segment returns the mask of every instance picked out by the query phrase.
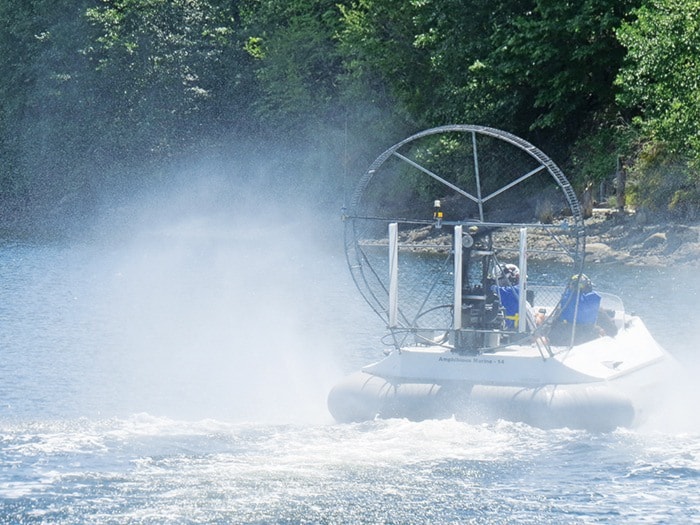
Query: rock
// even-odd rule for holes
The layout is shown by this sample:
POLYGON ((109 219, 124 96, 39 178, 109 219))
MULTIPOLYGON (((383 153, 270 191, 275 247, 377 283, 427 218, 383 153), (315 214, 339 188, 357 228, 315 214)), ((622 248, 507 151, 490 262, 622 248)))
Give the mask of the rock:
POLYGON ((432 226, 426 226, 428 227, 419 228, 408 231, 406 235, 406 242, 412 243, 423 240, 428 237, 432 230, 432 226))
MULTIPOLYGON (((607 216, 596 208, 593 218, 586 220, 587 239, 586 244, 586 260, 591 263, 617 263, 635 266, 667 266, 680 264, 700 267, 700 224, 687 225, 670 222, 656 222, 652 224, 640 224, 638 216, 620 213, 612 213, 607 216)), ((417 248, 423 247, 426 252, 433 252, 437 249, 450 249, 452 240, 450 229, 437 230, 430 226, 402 233, 402 241, 412 244, 417 248)), ((550 260, 559 260, 558 256, 542 255, 553 249, 552 236, 534 231, 528 234, 528 248, 533 259, 550 260)), ((498 243, 505 245, 518 245, 518 231, 498 231, 498 243)), ((561 256, 561 262, 570 262, 566 256, 561 256)), ((377 244, 386 243, 385 239, 377 244)))
POLYGON ((656 232, 651 235, 645 239, 642 243, 642 249, 652 249, 660 247, 662 245, 666 244, 667 240, 666 233, 664 232, 656 232))
POLYGON ((595 242, 591 243, 587 243, 585 253, 587 260, 599 263, 617 261, 623 261, 628 257, 624 254, 614 250, 606 244, 599 242, 595 242))
POLYGON ((617 237, 622 236, 625 232, 625 226, 623 225, 616 225, 609 229, 608 235, 615 237, 617 237))
POLYGON ((644 224, 646 223, 648 219, 648 215, 645 210, 641 209, 637 210, 634 216, 635 222, 638 224, 644 224))

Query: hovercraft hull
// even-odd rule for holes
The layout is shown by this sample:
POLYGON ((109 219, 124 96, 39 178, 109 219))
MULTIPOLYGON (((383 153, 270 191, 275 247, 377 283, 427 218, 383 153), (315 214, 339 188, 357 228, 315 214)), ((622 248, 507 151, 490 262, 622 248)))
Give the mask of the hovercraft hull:
POLYGON ((337 421, 346 422, 362 421, 377 418, 405 418, 411 420, 451 417, 473 421, 488 421, 498 419, 522 422, 542 428, 565 427, 598 431, 604 431, 631 426, 639 415, 630 398, 616 391, 610 385, 590 383, 586 384, 548 385, 532 387, 459 383, 438 384, 432 383, 398 382, 360 371, 348 376, 331 390, 328 400, 329 410, 337 421))
POLYGON ((561 349, 549 358, 541 356, 534 345, 508 347, 500 353, 472 355, 462 355, 440 347, 423 347, 405 348, 344 378, 329 392, 328 409, 337 421, 347 422, 386 418, 405 418, 413 420, 452 417, 478 421, 500 419, 522 422, 542 428, 564 427, 595 430, 604 430, 638 425, 646 419, 660 401, 664 387, 678 374, 678 364, 653 339, 639 318, 627 317, 623 331, 616 338, 605 337, 568 349, 561 349))

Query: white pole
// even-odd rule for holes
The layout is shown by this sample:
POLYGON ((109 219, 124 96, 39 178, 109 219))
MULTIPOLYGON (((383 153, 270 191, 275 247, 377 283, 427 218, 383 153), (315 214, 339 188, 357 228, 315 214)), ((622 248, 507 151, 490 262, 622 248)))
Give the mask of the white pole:
POLYGON ((527 228, 520 228, 520 243, 519 264, 520 272, 519 287, 518 294, 519 292, 518 332, 524 332, 527 330, 528 320, 526 300, 527 262, 527 228))
POLYGON ((453 325, 455 330, 458 330, 462 328, 462 263, 463 256, 462 243, 462 225, 457 225, 454 229, 454 306, 453 304, 454 316, 453 325))
POLYGON ((398 310, 398 223, 390 223, 389 226, 389 320, 389 327, 393 328, 397 326, 398 310))

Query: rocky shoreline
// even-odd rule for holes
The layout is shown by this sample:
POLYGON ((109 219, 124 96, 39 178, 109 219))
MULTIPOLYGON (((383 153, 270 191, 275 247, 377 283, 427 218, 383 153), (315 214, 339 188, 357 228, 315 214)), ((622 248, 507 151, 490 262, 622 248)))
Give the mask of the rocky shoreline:
POLYGON ((663 267, 673 265, 700 266, 700 224, 682 224, 669 222, 652 223, 644 213, 624 212, 606 209, 595 209, 592 217, 586 220, 586 261, 597 263, 621 263, 626 265, 663 267))
MULTIPOLYGON (((645 214, 632 211, 621 211, 602 208, 595 208, 591 217, 585 220, 586 244, 586 261, 590 263, 603 264, 611 263, 635 266, 663 267, 670 266, 700 266, 700 224, 686 224, 671 222, 652 222, 645 214)), ((429 252, 448 249, 452 241, 450 235, 431 226, 427 226, 406 231, 400 234, 401 241, 413 246, 415 250, 429 252)), ((533 232, 530 247, 545 252, 553 248, 551 237, 533 232)), ((517 245, 517 234, 513 232, 501 232, 502 238, 508 239, 511 244, 517 245)), ((375 244, 386 244, 387 239, 380 239, 375 244)), ((558 256, 554 255, 551 259, 556 260, 558 256)), ((542 255, 531 255, 536 258, 542 255)))

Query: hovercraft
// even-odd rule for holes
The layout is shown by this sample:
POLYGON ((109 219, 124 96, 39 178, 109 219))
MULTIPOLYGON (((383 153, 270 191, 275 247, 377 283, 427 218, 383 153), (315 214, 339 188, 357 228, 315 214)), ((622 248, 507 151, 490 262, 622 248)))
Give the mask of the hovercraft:
POLYGON ((381 154, 364 173, 344 214, 346 256, 351 275, 365 300, 387 326, 385 357, 340 381, 329 393, 328 409, 339 423, 385 418, 422 418, 507 419, 546 428, 563 427, 603 430, 635 425, 645 417, 665 379, 672 373, 674 361, 649 333, 641 319, 626 312, 619 297, 596 290, 584 273, 585 231, 582 211, 572 186, 554 162, 535 146, 505 131, 480 126, 454 125, 429 129, 404 139, 381 154))

